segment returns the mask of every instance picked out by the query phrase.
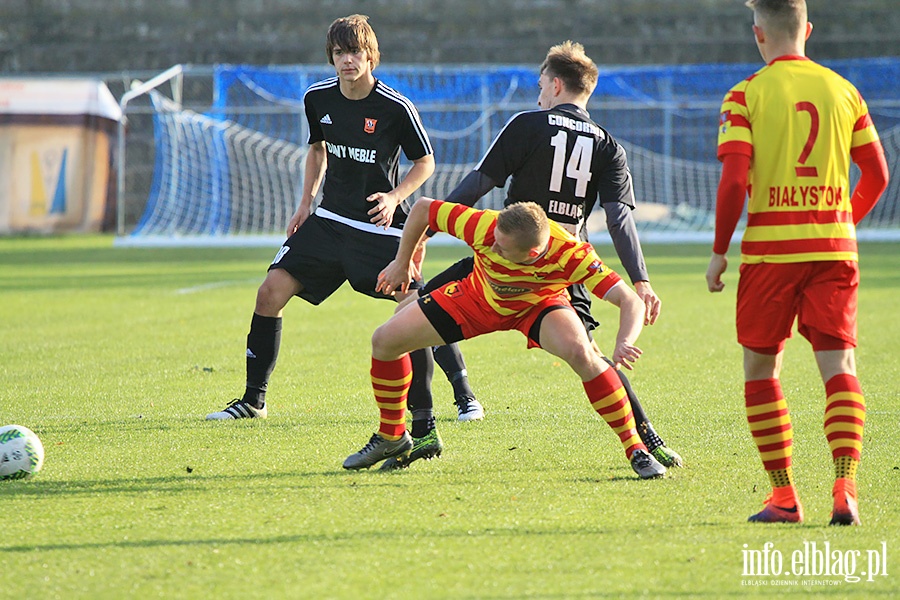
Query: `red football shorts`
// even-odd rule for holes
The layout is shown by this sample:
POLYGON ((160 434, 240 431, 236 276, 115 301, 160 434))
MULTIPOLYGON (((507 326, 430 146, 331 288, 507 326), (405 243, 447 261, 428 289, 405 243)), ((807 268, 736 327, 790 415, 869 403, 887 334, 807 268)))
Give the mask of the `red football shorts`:
POLYGON ((812 262, 779 264, 765 263, 741 265, 737 297, 736 323, 738 340, 741 345, 753 349, 782 349, 785 340, 791 336, 791 329, 796 317, 799 333, 811 343, 814 351, 854 348, 857 343, 857 300, 859 280, 858 262, 852 261, 820 261, 812 262))
POLYGON ((560 308, 567 308, 573 310, 565 292, 545 298, 522 314, 511 316, 500 315, 489 306, 480 292, 471 286, 471 276, 459 281, 451 282, 432 292, 430 296, 459 326, 465 340, 491 332, 506 330, 517 330, 523 333, 528 340, 528 348, 540 347, 539 343, 534 339, 529 334, 536 321, 546 312, 560 308))

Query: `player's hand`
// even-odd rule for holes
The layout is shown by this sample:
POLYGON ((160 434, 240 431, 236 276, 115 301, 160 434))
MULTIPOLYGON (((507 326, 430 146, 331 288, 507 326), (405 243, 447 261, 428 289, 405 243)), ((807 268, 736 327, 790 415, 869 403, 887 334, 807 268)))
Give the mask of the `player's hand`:
POLYGON ((628 342, 617 342, 616 346, 613 353, 612 359, 617 368, 620 366, 628 370, 633 370, 632 363, 636 362, 643 352, 640 349, 628 342))
POLYGON ((290 220, 287 229, 287 238, 291 237, 307 219, 311 213, 310 207, 301 204, 290 220))
POLYGON ((367 214, 371 216, 370 221, 378 227, 389 228, 392 222, 394 213, 400 202, 391 192, 377 192, 367 197, 367 201, 376 204, 373 208, 369 210, 367 214))
POLYGON ((706 279, 709 291, 714 293, 723 291, 725 285, 721 278, 722 274, 726 271, 728 262, 725 255, 713 253, 706 273, 706 279))
POLYGON ((644 325, 651 325, 655 323, 661 312, 661 300, 653 289, 649 281, 639 281, 634 284, 636 292, 645 305, 645 314, 644 325))
POLYGON ((409 288, 410 283, 413 279, 412 274, 414 270, 411 263, 405 266, 394 260, 378 274, 376 287, 376 291, 392 297, 397 292, 407 293, 409 288))

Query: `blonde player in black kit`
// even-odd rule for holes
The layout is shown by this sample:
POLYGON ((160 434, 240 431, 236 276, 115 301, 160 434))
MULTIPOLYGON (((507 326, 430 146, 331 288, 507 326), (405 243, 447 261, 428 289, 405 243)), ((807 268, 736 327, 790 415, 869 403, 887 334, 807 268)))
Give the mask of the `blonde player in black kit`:
MULTIPOLYGON (((540 68, 538 110, 522 112, 512 117, 495 139, 475 169, 447 196, 446 201, 471 206, 494 187, 502 187, 511 176, 505 205, 527 201, 539 204, 551 219, 563 225, 573 234, 587 242, 586 220, 598 199, 606 213, 608 228, 618 255, 646 309, 644 325, 653 325, 660 313, 660 300, 651 286, 632 214, 635 202, 625 151, 609 133, 592 121, 585 107, 597 83, 598 69, 580 44, 569 41, 551 48, 540 68)), ((424 395, 409 399, 409 409, 413 416, 413 450, 409 455, 390 459, 381 468, 387 470, 406 467, 415 460, 440 455, 443 445, 434 423, 431 404, 417 404, 424 395)), ((619 374, 631 402, 639 434, 653 456, 665 467, 682 466, 682 458, 666 445, 653 428, 627 378, 618 370, 619 374)), ((588 337, 598 324, 590 314, 591 299, 582 285, 569 288, 572 304, 584 324, 588 337)), ((448 282, 464 278, 473 268, 472 258, 466 258, 430 280, 419 294, 430 292, 448 282)))
MULTIPOLYGON (((247 375, 245 393, 221 411, 206 415, 209 420, 223 420, 267 417, 266 394, 269 378, 275 366, 280 345, 283 308, 295 295, 317 306, 347 281, 358 292, 377 298, 391 298, 375 291, 379 272, 392 261, 396 253, 406 215, 396 208, 432 174, 435 166, 431 144, 413 103, 375 78, 372 72, 379 62, 378 42, 366 16, 353 15, 333 21, 326 36, 326 52, 337 76, 311 85, 303 97, 310 133, 302 196, 299 207, 287 226, 288 238, 271 263, 265 280, 259 289, 247 341, 246 360, 247 375), (401 149, 413 164, 403 179, 399 179, 398 170, 401 149), (314 214, 312 204, 321 183, 322 199, 314 214)), ((430 375, 434 365, 429 351, 413 357, 414 377, 411 397, 430 393, 430 375)), ((408 436, 396 442, 403 446, 412 446, 408 436)))

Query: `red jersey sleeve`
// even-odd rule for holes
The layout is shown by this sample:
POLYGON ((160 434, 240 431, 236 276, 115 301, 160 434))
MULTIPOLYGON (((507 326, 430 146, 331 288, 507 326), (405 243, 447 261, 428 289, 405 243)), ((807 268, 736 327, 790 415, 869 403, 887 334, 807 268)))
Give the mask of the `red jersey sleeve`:
POLYGON ((750 162, 750 157, 742 153, 730 153, 722 156, 722 172, 717 194, 715 225, 715 239, 712 251, 717 254, 726 254, 731 239, 743 210, 747 188, 747 181, 750 162))
POLYGON ((882 151, 862 159, 856 160, 861 172, 859 181, 851 197, 851 202, 854 224, 858 224, 873 208, 887 187, 889 178, 887 162, 882 151))

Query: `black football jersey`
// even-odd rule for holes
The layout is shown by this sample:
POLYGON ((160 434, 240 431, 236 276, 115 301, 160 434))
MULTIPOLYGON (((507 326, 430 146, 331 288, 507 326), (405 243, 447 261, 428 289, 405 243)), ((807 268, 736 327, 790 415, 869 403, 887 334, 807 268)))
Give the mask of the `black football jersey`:
MULTIPOLYGON (((358 100, 347 99, 340 91, 338 78, 334 77, 312 84, 304 94, 304 105, 309 127, 309 143, 313 144, 324 140, 326 145, 327 165, 319 207, 346 219, 371 225, 368 211, 374 206, 365 199, 375 192, 388 192, 400 182, 398 171, 401 149, 410 161, 433 153, 432 146, 415 107, 409 99, 377 80, 372 92, 365 98, 358 100)), ((392 228, 400 228, 405 220, 406 214, 399 207, 394 215, 392 228)))
POLYGON ((547 110, 526 111, 512 116, 475 169, 497 182, 505 182, 510 175, 514 175, 507 193, 506 205, 524 201, 533 201, 542 206, 551 219, 566 226, 574 234, 584 236, 587 217, 599 198, 600 203, 620 202, 634 208, 633 186, 624 149, 608 132, 592 121, 586 111, 572 104, 563 104, 547 110))

